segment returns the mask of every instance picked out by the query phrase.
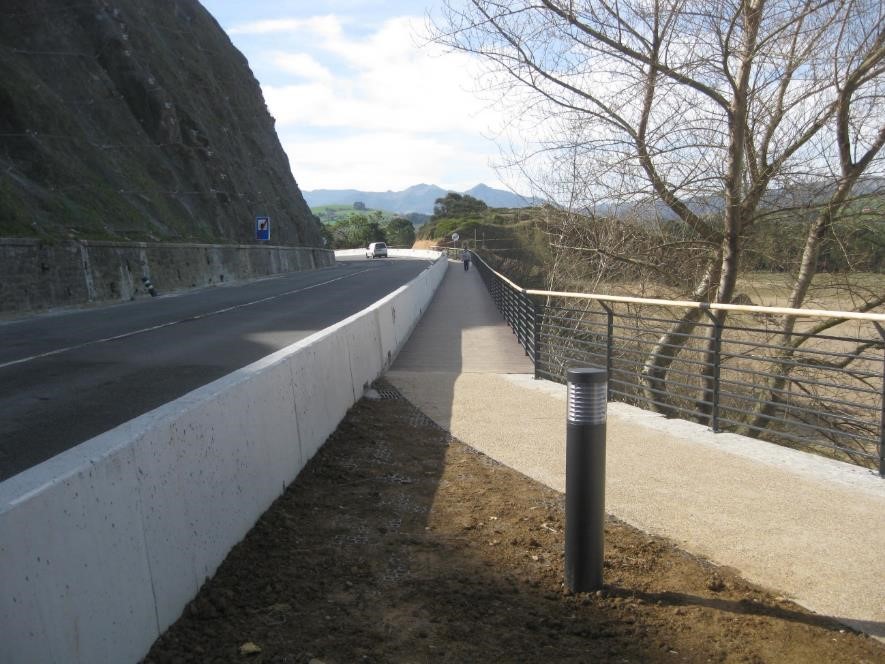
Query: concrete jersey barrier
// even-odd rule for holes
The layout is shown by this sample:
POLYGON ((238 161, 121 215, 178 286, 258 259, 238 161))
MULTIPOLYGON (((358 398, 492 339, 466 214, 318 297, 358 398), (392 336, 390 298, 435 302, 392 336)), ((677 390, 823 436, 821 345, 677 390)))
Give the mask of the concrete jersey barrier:
POLYGON ((420 252, 435 262, 414 280, 368 308, 343 321, 63 453, 0 484, 0 663, 9 664, 40 662, 135 662, 142 658, 159 635, 173 622, 234 546, 301 471, 364 391, 391 363, 430 302, 446 271, 446 260, 436 253, 420 252))

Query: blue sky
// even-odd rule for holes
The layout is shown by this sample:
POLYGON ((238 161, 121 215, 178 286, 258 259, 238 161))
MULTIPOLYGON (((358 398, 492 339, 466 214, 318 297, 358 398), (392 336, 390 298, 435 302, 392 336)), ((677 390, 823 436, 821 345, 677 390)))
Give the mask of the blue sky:
POLYGON ((462 191, 480 182, 507 189, 492 166, 500 157, 497 145, 489 138, 503 122, 486 99, 475 94, 479 63, 462 54, 447 53, 422 39, 430 3, 399 0, 252 0, 201 0, 246 57, 261 87, 300 189, 349 188, 374 191, 399 190, 422 182, 462 191))

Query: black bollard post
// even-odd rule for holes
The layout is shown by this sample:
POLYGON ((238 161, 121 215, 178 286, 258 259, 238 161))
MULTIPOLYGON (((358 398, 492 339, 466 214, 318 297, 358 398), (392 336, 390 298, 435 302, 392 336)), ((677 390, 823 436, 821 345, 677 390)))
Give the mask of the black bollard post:
POLYGON ((142 280, 146 289, 147 289, 149 293, 152 297, 156 297, 158 294, 150 280, 147 276, 142 276, 142 280))
POLYGON ((606 427, 607 373, 605 369, 587 368, 575 368, 567 371, 568 397, 566 466, 565 577, 566 586, 574 592, 585 592, 601 589, 603 584, 605 463, 606 427))

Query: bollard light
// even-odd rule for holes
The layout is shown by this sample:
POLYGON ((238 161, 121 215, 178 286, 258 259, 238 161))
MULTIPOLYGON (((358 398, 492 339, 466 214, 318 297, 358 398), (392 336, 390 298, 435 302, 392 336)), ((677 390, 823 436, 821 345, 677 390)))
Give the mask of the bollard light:
POLYGON ((565 559, 565 583, 573 592, 585 592, 602 589, 603 583, 604 520, 607 370, 595 368, 574 368, 567 371, 568 391, 566 472, 565 559))

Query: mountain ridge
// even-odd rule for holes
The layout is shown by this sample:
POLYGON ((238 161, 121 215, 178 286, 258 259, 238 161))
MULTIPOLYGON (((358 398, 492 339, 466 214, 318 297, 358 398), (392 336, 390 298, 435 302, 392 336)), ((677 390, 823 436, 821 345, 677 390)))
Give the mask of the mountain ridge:
POLYGON ((434 202, 452 192, 473 196, 484 202, 491 207, 516 208, 533 206, 542 203, 539 199, 523 196, 509 191, 493 188, 481 183, 465 191, 458 191, 424 183, 420 183, 399 191, 376 192, 353 189, 328 189, 302 190, 303 195, 309 206, 352 204, 356 202, 363 202, 368 208, 403 214, 414 212, 432 215, 434 202))

